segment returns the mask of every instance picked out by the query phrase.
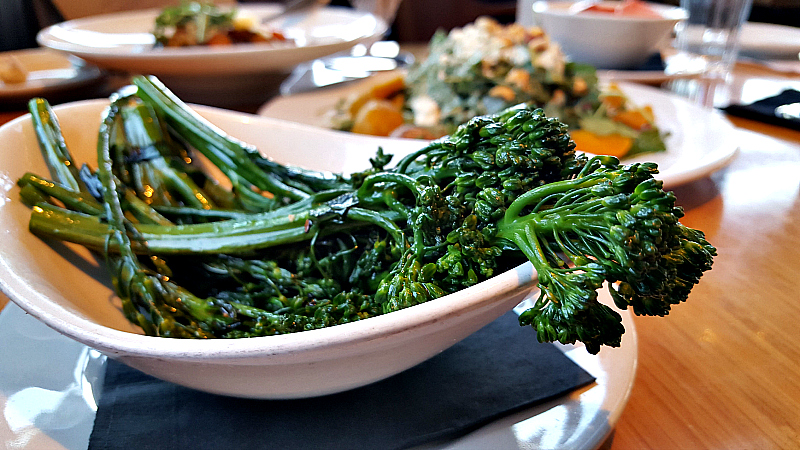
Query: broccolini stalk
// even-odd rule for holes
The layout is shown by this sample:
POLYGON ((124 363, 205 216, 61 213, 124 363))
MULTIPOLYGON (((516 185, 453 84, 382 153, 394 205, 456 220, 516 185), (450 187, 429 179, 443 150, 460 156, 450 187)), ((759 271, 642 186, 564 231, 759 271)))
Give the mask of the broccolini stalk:
MULTIPOLYGON (((254 208, 269 209, 308 197, 312 191, 309 187, 301 188, 293 186, 281 177, 286 173, 271 173, 267 168, 279 166, 259 156, 256 149, 227 135, 191 109, 169 91, 157 79, 138 76, 132 80, 138 88, 138 95, 163 116, 169 126, 189 144, 204 155, 229 178, 236 192, 250 202, 254 208), (251 195, 253 187, 274 196, 276 200, 268 203, 264 197, 251 195), (254 161, 255 157, 259 162, 254 161)), ((320 181, 336 181, 327 178, 320 175, 320 181)))
POLYGON ((700 232, 687 228, 678 222, 684 211, 675 205, 674 195, 661 189, 661 182, 654 179, 655 165, 646 163, 621 166, 613 157, 596 157, 574 178, 548 184, 528 191, 511 203, 499 224, 497 238, 511 240, 531 261, 539 276, 540 296, 535 305, 520 316, 520 322, 534 326, 541 341, 556 340, 563 343, 584 342, 591 353, 596 353, 602 345, 618 346, 624 329, 619 314, 597 301, 597 290, 606 280, 617 307, 624 309, 631 306, 636 314, 667 315, 671 305, 685 301, 692 286, 698 282, 703 272, 710 269, 716 252, 700 232))
POLYGON ((167 140, 162 130, 160 121, 151 108, 132 97, 122 97, 111 101, 120 103, 120 119, 112 131, 118 138, 112 148, 116 162, 114 166, 116 175, 127 185, 135 189, 137 196, 151 205, 179 206, 184 205, 200 209, 211 209, 215 206, 213 202, 186 174, 173 168, 167 159, 174 153, 170 148, 173 144, 167 140))
POLYGON ((41 150, 50 172, 51 178, 69 191, 86 193, 86 188, 80 180, 79 171, 73 160, 62 135, 59 123, 48 102, 42 98, 32 98, 27 105, 32 118, 34 130, 41 150))
MULTIPOLYGON (((44 196, 38 198, 39 202, 46 201, 46 197, 50 197, 58 199, 69 209, 92 215, 100 215, 103 211, 103 206, 94 199, 91 195, 86 192, 74 191, 52 181, 44 179, 32 173, 27 173, 18 180, 17 184, 22 187, 27 186, 40 192, 44 196)), ((77 181, 73 177, 72 181, 77 181)))
POLYGON ((18 185, 24 188, 28 186, 27 192, 32 194, 32 188, 38 191, 38 195, 28 195, 29 203, 50 202, 50 198, 55 198, 64 203, 67 207, 90 214, 97 214, 102 210, 102 206, 92 197, 91 192, 81 178, 80 171, 74 161, 64 139, 57 117, 46 100, 42 98, 34 98, 29 101, 28 106, 39 146, 53 181, 48 180, 31 173, 26 174, 18 180, 18 185))
MULTIPOLYGON (((146 248, 133 244, 137 252, 151 252, 156 254, 219 253, 249 253, 255 250, 291 243, 309 241, 321 223, 338 215, 333 206, 322 201, 338 197, 339 192, 326 192, 274 211, 251 215, 241 220, 228 220, 184 225, 132 224, 133 239, 146 243, 146 248)), ((33 210, 29 227, 34 234, 80 244, 96 250, 118 252, 118 241, 107 242, 108 235, 114 232, 109 225, 72 211, 39 208, 33 210)))
POLYGON ((201 299, 182 287, 176 285, 166 277, 142 267, 133 249, 127 230, 129 224, 126 220, 119 200, 113 161, 111 155, 111 129, 119 112, 119 104, 113 102, 106 110, 99 131, 98 146, 99 178, 103 187, 102 195, 107 209, 106 217, 110 228, 108 243, 116 243, 117 254, 107 254, 107 260, 112 271, 115 290, 121 298, 125 314, 132 322, 140 325, 147 334, 169 337, 186 337, 207 338, 226 331, 235 321, 236 310, 233 305, 214 299, 201 299))
MULTIPOLYGON (((29 103, 39 146, 43 152, 49 171, 56 181, 51 181, 30 173, 25 174, 17 181, 22 190, 23 197, 29 204, 43 207, 57 201, 68 209, 91 215, 101 215, 104 211, 102 205, 93 197, 97 195, 87 184, 87 179, 94 176, 86 165, 79 171, 67 148, 56 116, 45 99, 34 98, 29 103)), ((125 209, 145 223, 158 223, 166 224, 170 222, 147 206, 128 189, 124 197, 125 209)), ((48 206, 46 210, 53 210, 48 206)))
POLYGON ((155 77, 136 76, 131 80, 138 88, 138 95, 157 111, 178 133, 184 139, 188 141, 209 158, 219 155, 221 161, 229 161, 230 167, 239 177, 248 181, 253 185, 278 196, 282 195, 290 199, 302 198, 304 193, 308 194, 325 190, 341 189, 348 186, 348 180, 337 174, 306 169, 299 167, 279 164, 260 154, 256 148, 230 136, 203 118, 172 93, 155 77), (276 183, 273 187, 277 191, 270 188, 270 183, 276 183), (253 181, 265 178, 259 182, 253 181))

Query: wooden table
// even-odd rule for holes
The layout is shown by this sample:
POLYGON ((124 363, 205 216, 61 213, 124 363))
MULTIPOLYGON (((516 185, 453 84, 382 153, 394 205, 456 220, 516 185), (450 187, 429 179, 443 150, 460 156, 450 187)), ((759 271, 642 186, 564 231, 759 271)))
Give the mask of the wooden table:
MULTIPOLYGON (((685 225, 704 230, 719 252, 712 271, 707 273, 685 304, 676 306, 667 318, 635 318, 640 344, 638 371, 630 400, 607 446, 613 449, 731 449, 800 448, 800 275, 800 132, 731 117, 737 129, 740 154, 727 169, 675 190, 680 204, 686 208, 685 225)), ((750 79, 766 79, 775 82, 797 82, 794 78, 752 66, 737 67, 737 83, 750 79)), ((23 112, 0 112, 0 123, 5 123, 23 112)), ((0 295, 0 307, 7 300, 0 295)))
MULTIPOLYGON (((630 400, 616 428, 612 449, 650 448, 669 449, 737 449, 800 448, 800 349, 794 340, 800 338, 800 251, 800 132, 730 116, 737 129, 740 154, 726 170, 674 190, 680 203, 687 209, 683 224, 703 230, 719 251, 712 271, 708 272, 684 304, 676 306, 667 318, 636 317, 635 321, 639 337, 639 365, 630 400)), ((774 74, 763 68, 744 65, 737 68, 734 84, 741 90, 745 80, 765 80, 796 85, 800 78, 774 74)))

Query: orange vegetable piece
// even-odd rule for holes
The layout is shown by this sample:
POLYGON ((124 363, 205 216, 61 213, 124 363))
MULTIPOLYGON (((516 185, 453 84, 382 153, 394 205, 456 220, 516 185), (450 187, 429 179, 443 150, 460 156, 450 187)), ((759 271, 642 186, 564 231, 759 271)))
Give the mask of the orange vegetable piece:
POLYGON ((570 136, 575 143, 577 150, 597 155, 608 155, 620 158, 624 157, 630 150, 634 139, 617 134, 603 135, 597 135, 585 130, 579 129, 570 132, 570 136))
POLYGON ((397 128, 404 124, 404 119, 402 114, 390 101, 373 99, 368 101, 359 110, 355 118, 351 131, 355 133, 379 136, 388 136, 397 128))
POLYGON ((388 98, 387 98, 393 105, 397 110, 402 110, 404 105, 405 105, 406 100, 405 95, 401 94, 403 93, 399 93, 395 95, 388 98))
POLYGON ((405 87, 404 77, 402 75, 398 75, 375 85, 370 90, 371 96, 374 98, 383 99, 388 98, 397 93, 405 87))
POLYGON ((636 110, 629 110, 620 112, 611 118, 615 121, 626 125, 636 130, 642 130, 651 127, 651 122, 649 118, 644 115, 642 111, 636 110))
POLYGON ((380 82, 373 85, 354 99, 349 107, 350 116, 356 116, 360 108, 369 101, 375 99, 387 99, 393 96, 403 90, 405 86, 404 77, 401 75, 397 75, 385 81, 380 82))
POLYGON ((224 46, 231 45, 232 42, 228 35, 224 33, 216 33, 210 37, 206 43, 206 45, 211 46, 224 46))

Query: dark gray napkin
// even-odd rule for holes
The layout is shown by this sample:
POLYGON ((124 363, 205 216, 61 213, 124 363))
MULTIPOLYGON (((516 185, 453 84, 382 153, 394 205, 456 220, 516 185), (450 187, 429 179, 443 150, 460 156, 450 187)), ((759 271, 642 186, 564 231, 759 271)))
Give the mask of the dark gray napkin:
POLYGON ((800 103, 800 91, 792 89, 788 89, 775 96, 769 97, 746 105, 735 104, 721 109, 727 113, 736 116, 793 129, 800 130, 800 117, 791 117, 781 114, 779 108, 782 106, 796 104, 800 103))
POLYGON ((323 449, 395 449, 455 438, 510 413, 556 397, 593 382, 594 378, 549 344, 539 344, 532 328, 519 326, 516 314, 509 312, 471 336, 435 357, 388 379, 343 393, 308 399, 292 400, 255 400, 234 398, 204 393, 159 380, 110 360, 89 446, 89 450, 112 449, 224 449, 228 448, 323 449))
POLYGON ((664 62, 660 53, 654 53, 640 66, 632 70, 639 71, 661 71, 665 70, 665 66, 664 62))

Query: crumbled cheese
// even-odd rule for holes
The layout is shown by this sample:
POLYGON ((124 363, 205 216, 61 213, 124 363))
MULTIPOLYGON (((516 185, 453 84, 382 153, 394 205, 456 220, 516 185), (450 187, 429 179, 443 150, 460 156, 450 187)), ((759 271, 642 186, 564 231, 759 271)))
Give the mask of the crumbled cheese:
POLYGON ((536 67, 542 68, 551 73, 553 79, 558 81, 563 80, 566 66, 566 60, 558 44, 554 43, 550 43, 545 50, 535 56, 532 62, 535 68, 536 67))
POLYGON ((421 127, 432 127, 439 124, 441 112, 439 107, 435 100, 426 95, 423 95, 414 97, 409 100, 409 106, 413 112, 414 124, 421 127))

